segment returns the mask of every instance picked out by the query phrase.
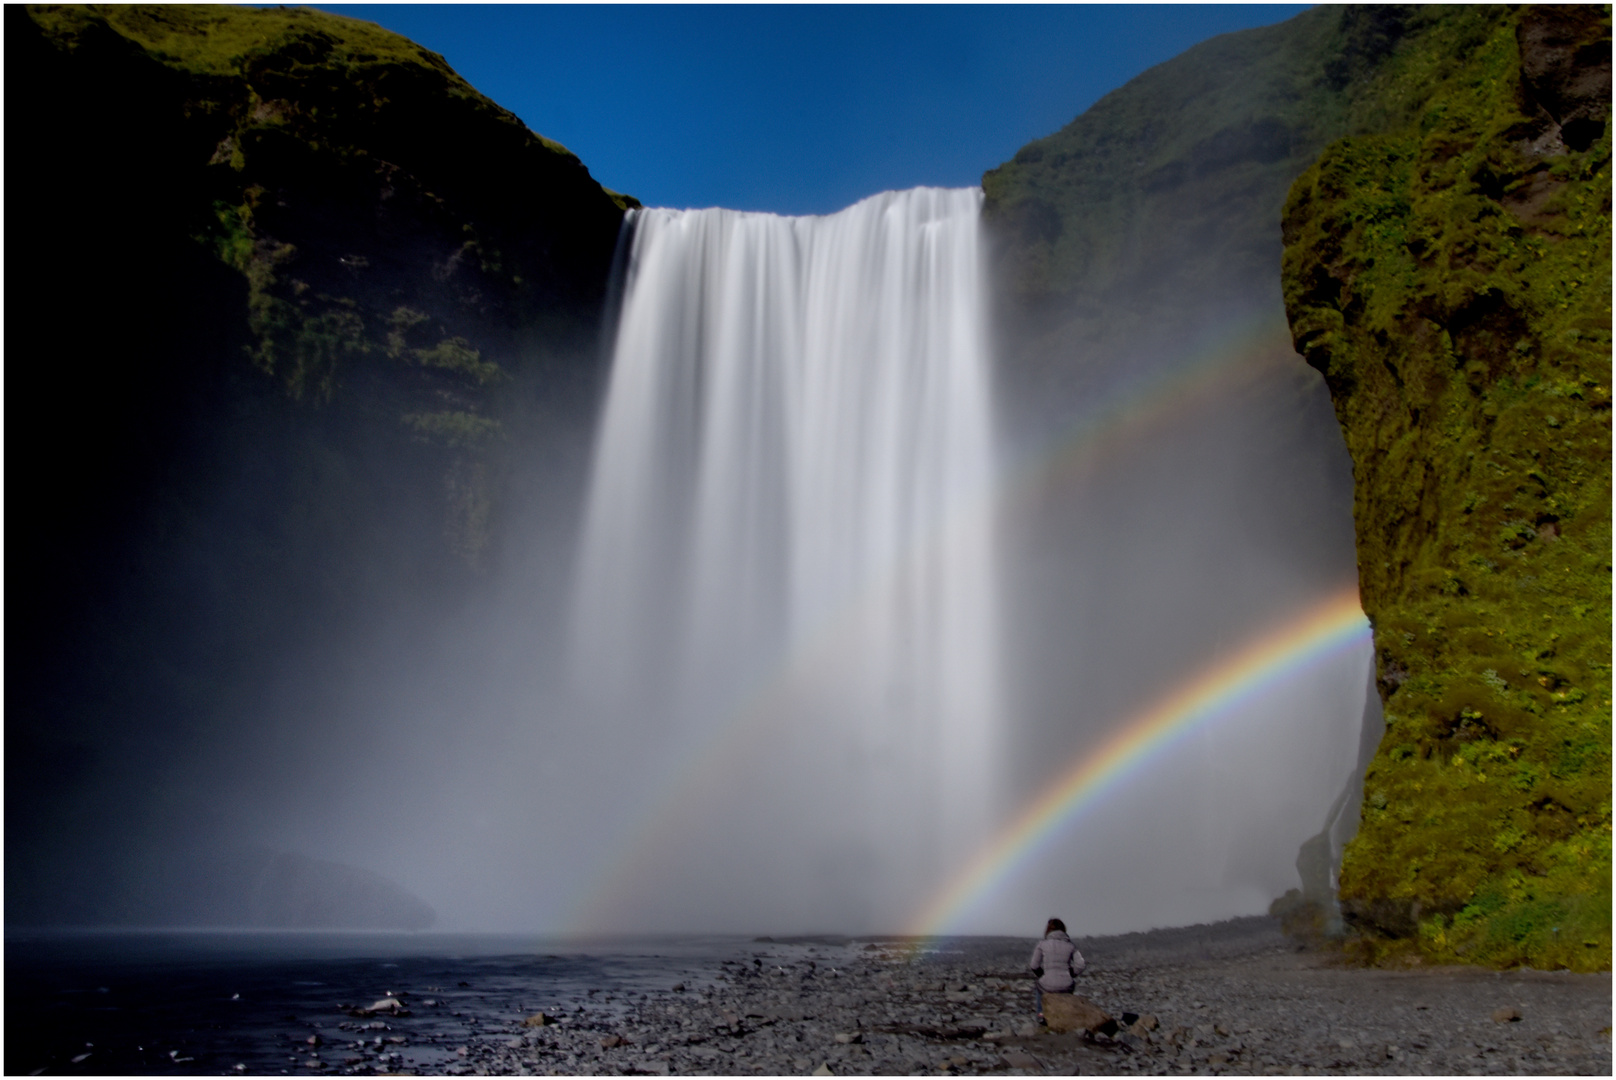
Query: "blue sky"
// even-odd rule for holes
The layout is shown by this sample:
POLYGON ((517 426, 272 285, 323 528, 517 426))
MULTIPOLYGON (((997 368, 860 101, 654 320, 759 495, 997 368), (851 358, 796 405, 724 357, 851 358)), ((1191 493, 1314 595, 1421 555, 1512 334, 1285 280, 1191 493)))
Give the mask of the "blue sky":
POLYGON ((927 185, 969 186, 1028 141, 1056 131, 1105 94, 1145 70, 1214 35, 1288 19, 1307 5, 843 6, 722 6, 320 5, 323 9, 376 22, 442 54, 471 83, 540 132, 577 152, 599 182, 655 205, 825 214, 881 190, 927 185))

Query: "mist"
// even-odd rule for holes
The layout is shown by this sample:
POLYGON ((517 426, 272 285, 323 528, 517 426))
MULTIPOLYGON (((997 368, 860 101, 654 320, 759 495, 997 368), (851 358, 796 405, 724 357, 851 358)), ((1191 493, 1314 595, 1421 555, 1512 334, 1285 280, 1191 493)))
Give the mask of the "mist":
MULTIPOLYGON (((198 706, 204 719, 157 754, 102 764, 42 880, 126 900, 110 910, 113 922, 226 922, 242 918, 223 887, 198 884, 244 852, 277 852, 363 869, 431 905, 439 930, 894 932, 1060 770, 1152 700, 1313 600, 1353 581, 1349 469, 1320 381, 1270 334, 1214 349, 1212 381, 1180 378, 1206 361, 1207 349, 1098 359, 1065 398, 1018 384, 1001 362, 995 376, 993 632, 972 639, 995 653, 989 740, 969 755, 973 767, 938 765, 948 697, 932 660, 900 674, 904 692, 943 696, 905 718, 872 750, 871 726, 889 722, 847 683, 869 673, 871 638, 791 660, 794 630, 758 611, 720 614, 706 659, 673 661, 690 642, 686 622, 631 607, 580 648, 579 615, 589 616, 587 513, 610 339, 573 359, 601 364, 601 377, 535 412, 537 421, 512 451, 502 520, 485 567, 468 588, 445 590, 402 573, 371 582, 367 608, 299 631, 253 678, 198 706)), ((1128 931, 1259 912, 1296 882, 1299 845, 1326 825, 1327 812, 1358 766, 1368 655, 1354 655, 1302 675, 1215 727, 1173 747, 1097 810, 1073 822, 1037 864, 1018 868, 960 929, 1011 933, 1062 910, 1085 933, 1128 931)), ((431 548, 440 523, 416 521, 417 536, 393 534, 406 515, 387 516, 387 550, 431 548)), ((190 555, 230 562, 212 542, 228 525, 200 523, 190 555)), ((769 597, 769 583, 730 592, 725 604, 769 597)), ((219 515, 255 497, 226 485, 219 515)), ((631 564, 595 568, 603 588, 631 564)), ((209 448, 218 456, 251 454, 240 444, 209 448)), ((930 586, 947 591, 959 572, 942 573, 930 586)))
MULTIPOLYGON (((920 290, 836 272, 817 285, 839 307, 812 320, 882 343, 868 355, 806 341, 814 327, 760 319, 767 345, 729 357, 775 371, 719 410, 710 380, 668 406, 688 428, 637 451, 657 481, 614 516, 599 512, 623 293, 631 287, 633 227, 621 233, 611 301, 560 280, 539 316, 463 311, 494 284, 462 280, 461 228, 364 232, 351 244, 425 296, 444 340, 474 325, 482 358, 498 366, 501 436, 481 447, 425 439, 398 421, 428 402, 464 404, 472 392, 376 356, 345 359, 339 394, 298 399, 249 364, 241 276, 190 241, 182 186, 147 177, 122 243, 21 223, 15 241, 40 256, 39 282, 84 280, 73 251, 109 249, 93 320, 77 291, 37 289, 39 332, 72 326, 71 355, 95 360, 92 394, 72 363, 8 369, 13 400, 70 401, 98 451, 92 467, 66 469, 34 444, 8 468, 7 925, 363 925, 556 933, 717 930, 762 934, 926 931, 914 921, 1050 784, 1161 698, 1354 583, 1351 470, 1322 380, 1291 352, 1277 285, 1277 201, 1310 150, 1300 142, 1246 200, 1224 234, 1177 227, 1175 188, 1139 212, 1173 243, 1140 242, 1068 293, 1027 298, 1016 251, 1060 231, 1049 217, 971 190, 970 243, 938 249, 946 214, 881 241, 891 267, 923 267, 958 292, 921 316, 920 290), (801 388, 840 356, 849 387, 901 341, 965 341, 975 390, 925 395, 875 381, 831 405, 801 388)), ((1063 823, 1033 857, 1009 863, 947 930, 1024 933, 1058 913, 1079 933, 1113 932, 1257 913, 1298 882, 1298 848, 1325 828, 1363 766, 1361 740, 1374 721, 1363 652, 1311 668, 1149 757, 1126 784, 1063 823)), ((277 226, 325 259, 315 286, 394 311, 393 280, 367 285, 325 224, 369 220, 371 194, 357 189, 277 226)), ((797 256, 847 212, 818 220, 749 215, 759 246, 714 247, 738 262, 732 281, 787 279, 816 265, 797 256)), ((94 154, 74 150, 18 190, 43 222, 80 222, 94 154)), ((92 86, 37 122, 41 146, 98 105, 92 86)), ((577 233, 580 267, 602 278, 611 240, 577 233)), ((791 307, 761 286, 734 310, 791 307)), ((152 132, 140 132, 118 153, 155 154, 152 132)), ((908 192, 866 201, 895 208, 920 198, 908 192)), ((621 213, 596 189, 600 222, 621 213)), ((1193 204, 1223 223, 1223 202, 1193 204)))

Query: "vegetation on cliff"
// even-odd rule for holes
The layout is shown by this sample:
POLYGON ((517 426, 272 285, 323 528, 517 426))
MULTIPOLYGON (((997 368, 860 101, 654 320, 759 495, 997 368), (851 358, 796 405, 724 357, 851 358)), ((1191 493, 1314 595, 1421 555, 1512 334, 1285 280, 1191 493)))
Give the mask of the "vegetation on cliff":
MULTIPOLYGON (((183 226, 246 283, 247 355, 294 399, 324 405, 349 383, 367 408, 384 411, 416 436, 456 451, 460 474, 476 472, 476 451, 502 434, 500 384, 537 353, 577 350, 594 330, 622 210, 633 201, 600 188, 577 158, 474 90, 434 53, 372 24, 306 9, 112 6, 36 6, 13 25, 64 79, 83 80, 145 107, 137 126, 168 127, 174 145, 153 147, 186 195, 183 226)), ((450 505, 451 546, 475 563, 487 541, 476 512, 450 505)))
POLYGON ((1610 49, 1608 8, 1486 8, 1407 11, 1407 43, 1378 71, 1361 98, 1367 132, 1335 142, 1293 186, 1284 214, 1284 291, 1296 347, 1326 378, 1353 462, 1361 595, 1374 630, 1387 733, 1368 771, 1360 832, 1346 848, 1339 893, 1367 955, 1588 970, 1611 965, 1611 388, 1610 49))
POLYGON ((437 55, 370 24, 305 9, 114 5, 6 8, 7 132, 7 387, 13 419, 25 411, 39 437, 14 442, 8 473, 6 758, 8 918, 118 922, 140 917, 140 888, 122 889, 100 871, 153 864, 143 839, 207 814, 170 793, 196 790, 195 765, 268 733, 291 699, 341 733, 345 660, 385 629, 395 644, 438 632, 444 615, 485 587, 512 517, 576 484, 600 374, 596 340, 625 199, 601 188, 578 160, 472 89, 437 55))
POLYGON ((1074 360, 1120 349, 1143 355, 1155 339, 1184 340, 1208 323, 1253 314, 1282 321, 1275 265, 1280 251, 1279 214, 1288 185, 1329 142, 1352 129, 1356 96, 1402 34, 1402 23, 1380 9, 1324 7, 1276 25, 1216 37, 1150 70, 1102 99, 1060 131, 1022 147, 1010 161, 984 174, 985 218, 994 234, 998 280, 1022 345, 1011 358, 1016 365, 1080 367, 1074 360))

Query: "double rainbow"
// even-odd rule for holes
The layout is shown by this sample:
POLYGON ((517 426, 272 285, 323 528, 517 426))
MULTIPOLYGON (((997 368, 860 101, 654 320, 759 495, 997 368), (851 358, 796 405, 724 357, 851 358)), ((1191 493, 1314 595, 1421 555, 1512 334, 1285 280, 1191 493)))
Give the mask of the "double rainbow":
MULTIPOLYGON (((1099 461, 1107 449, 1173 425, 1227 393, 1269 377, 1277 365, 1297 363, 1284 324, 1260 314, 1226 324, 1166 372, 1110 394, 1047 443, 1008 466, 994 484, 924 542, 939 543, 944 532, 970 516, 1014 513, 1017 504, 1070 482, 1099 461)), ((846 624, 858 616, 861 603, 877 592, 874 580, 756 679, 705 737, 694 741, 627 833, 611 845, 612 855, 577 890, 562 923, 568 933, 583 933, 612 927, 616 897, 640 895, 633 878, 646 857, 687 821, 692 806, 784 716, 795 685, 832 659, 846 624)), ((956 905, 941 901, 928 907, 920 925, 930 926, 952 921, 956 905)), ((970 865, 974 869, 1001 846, 995 844, 970 865)), ((1350 613, 1362 623, 1354 590, 1350 613)), ((977 900, 974 893, 960 901, 967 908, 977 900)), ((946 896, 953 897, 963 886, 952 886, 946 896)), ((999 874, 1009 873, 1014 866, 1007 862, 999 874)), ((957 880, 978 880, 968 872, 957 880)))
POLYGON ((1355 585, 1332 596, 1189 680, 1133 717, 1098 747, 1080 757, 1036 798, 947 885, 914 919, 910 933, 923 939, 948 933, 1018 870, 1117 787, 1137 775, 1147 762, 1192 732, 1213 723, 1277 685, 1334 656, 1365 645, 1372 639, 1369 624, 1361 609, 1355 585))

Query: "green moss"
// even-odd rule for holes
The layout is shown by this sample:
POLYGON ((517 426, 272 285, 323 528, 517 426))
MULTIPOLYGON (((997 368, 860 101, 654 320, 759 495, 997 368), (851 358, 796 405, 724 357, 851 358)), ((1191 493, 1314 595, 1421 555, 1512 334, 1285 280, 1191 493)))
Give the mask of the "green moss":
MULTIPOLYGON (((1359 946, 1372 958, 1414 952, 1428 959, 1588 970, 1610 967, 1611 826, 1610 149, 1609 129, 1584 149, 1542 148, 1546 122, 1523 83, 1517 9, 1463 11, 1386 67, 1376 85, 1383 130, 1337 141, 1294 185, 1285 212, 1284 294, 1297 348, 1326 377, 1353 460, 1361 590, 1374 632, 1389 732, 1368 772, 1362 828, 1347 849, 1341 876, 1342 902, 1372 936, 1359 946)), ((1608 42, 1609 12, 1590 8, 1587 35, 1608 42)))
MULTIPOLYGON (((599 188, 567 149, 528 130, 516 117, 473 90, 440 56, 371 23, 307 9, 194 6, 41 5, 28 10, 46 40, 67 54, 112 41, 189 80, 186 100, 175 103, 212 153, 206 160, 216 196, 197 237, 247 280, 252 361, 299 399, 330 401, 349 362, 372 354, 399 358, 465 390, 487 387, 503 375, 478 344, 453 328, 457 315, 442 303, 402 330, 377 303, 366 275, 374 260, 361 250, 339 253, 343 270, 333 273, 331 252, 313 252, 316 243, 337 242, 328 226, 308 238, 285 235, 308 231, 296 202, 315 217, 343 212, 359 222, 386 212, 386 206, 320 206, 324 200, 415 198, 438 217, 483 280, 458 286, 480 318, 491 286, 530 321, 542 317, 538 285, 554 283, 554 268, 527 265, 533 259, 484 221, 488 172, 524 176, 532 198, 564 179, 573 199, 594 197, 584 216, 602 217, 607 239, 631 198, 599 188), (485 157, 477 183, 461 172, 475 156, 485 157), (356 184, 376 188, 376 195, 355 191, 356 184)), ((359 235, 346 242, 375 248, 379 238, 359 235)), ((447 266, 420 268, 444 276, 447 266)))
MULTIPOLYGON (((67 120, 75 146, 127 146, 127 125, 103 104, 121 94, 136 102, 150 151, 150 175, 161 176, 166 225, 218 260, 229 309, 209 313, 231 327, 231 354, 208 355, 208 362, 262 373, 288 400, 326 412, 311 430, 348 431, 359 454, 393 437, 439 471, 452 548, 474 565, 487 539, 494 491, 502 490, 504 426, 522 424, 553 357, 592 355, 617 236, 629 197, 603 190, 576 157, 470 87, 439 55, 370 23, 300 7, 49 5, 17 10, 13 28, 27 46, 32 82, 71 89, 53 96, 77 101, 67 120), (122 124, 115 141, 101 124, 122 124)), ((152 197, 126 203, 136 185, 120 184, 118 169, 97 169, 94 216, 147 214, 152 197)), ((51 116, 53 101, 31 101, 20 107, 51 116)))
POLYGON ((454 449, 477 448, 502 436, 502 427, 498 421, 466 412, 452 410, 430 413, 413 413, 404 415, 401 419, 404 424, 427 440, 454 449))

